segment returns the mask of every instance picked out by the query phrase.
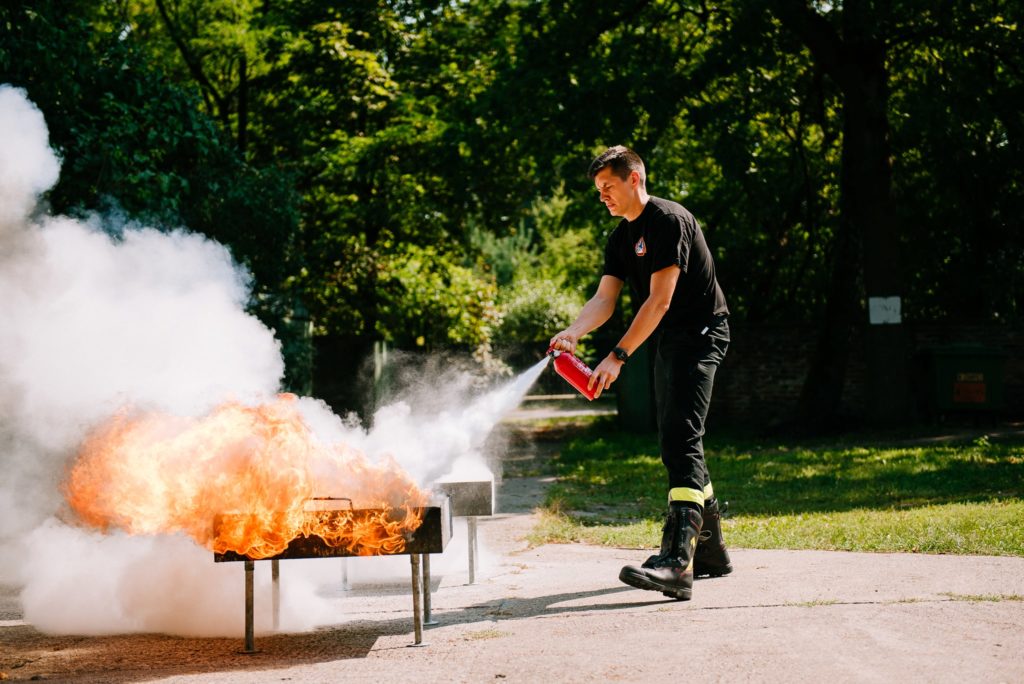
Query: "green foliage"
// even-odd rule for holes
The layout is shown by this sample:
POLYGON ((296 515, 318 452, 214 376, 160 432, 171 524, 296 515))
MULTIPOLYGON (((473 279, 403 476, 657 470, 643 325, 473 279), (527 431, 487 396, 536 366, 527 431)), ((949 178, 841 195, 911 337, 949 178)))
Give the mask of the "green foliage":
MULTIPOLYGON (((189 227, 229 246, 235 258, 253 272, 257 293, 263 297, 281 297, 287 288, 287 277, 295 268, 295 240, 299 216, 298 198, 290 175, 274 168, 261 168, 245 163, 212 120, 200 111, 197 100, 188 89, 173 84, 149 62, 135 44, 111 34, 97 33, 83 17, 90 16, 83 6, 77 16, 64 3, 36 2, 0 9, 0 23, 9 29, 0 48, 0 81, 22 86, 45 114, 52 143, 62 157, 62 176, 48 198, 54 212, 77 214, 115 209, 128 217, 159 228, 189 227)), ((282 333, 286 328, 266 307, 254 308, 268 324, 282 333)), ((295 340, 284 340, 288 349, 295 340)))
MULTIPOLYGON (((306 302, 317 334, 380 337, 401 344, 481 346, 494 339, 535 343, 566 324, 595 289, 604 237, 617 223, 602 210, 584 173, 591 156, 610 144, 630 144, 647 159, 651 193, 687 204, 705 228, 735 317, 756 320, 818 321, 824 316, 845 214, 842 168, 849 106, 841 79, 800 37, 792 18, 803 10, 841 34, 859 6, 779 0, 765 3, 630 0, 625 3, 383 0, 367 3, 164 0, 43 0, 0 7, 0 79, 24 86, 46 114, 66 169, 50 199, 57 211, 91 210, 115 203, 132 216, 167 226, 183 223, 225 243, 254 273, 261 296, 306 302)), ((903 310, 909 319, 1019 320, 1024 283, 1022 125, 1024 74, 1021 8, 1008 0, 943 5, 905 0, 880 8, 867 33, 885 47, 885 83, 879 84, 891 131, 893 207, 908 282, 903 310)))
POLYGON ((995 2, 987 12, 958 3, 936 31, 923 40, 904 44, 895 54, 893 109, 895 187, 912 283, 906 308, 922 319, 949 317, 982 320, 1020 320, 1024 269, 1019 256, 1024 248, 1020 219, 1024 212, 1024 172, 1019 161, 1024 151, 1020 103, 1024 100, 1024 15, 1016 5, 995 2), (920 249, 923 244, 941 245, 941 250, 920 249))
POLYGON ((731 544, 751 548, 812 549, 883 552, 940 553, 984 555, 1024 555, 1024 536, 1017 522, 1024 513, 1024 500, 1012 499, 972 503, 955 503, 932 505, 914 509, 858 510, 787 515, 769 518, 738 518, 726 522, 723 534, 728 534, 731 544))
POLYGON ((453 345, 475 349, 489 344, 491 330, 498 316, 494 301, 495 289, 492 283, 482 279, 471 269, 452 263, 449 255, 445 255, 432 248, 423 248, 411 245, 399 245, 396 251, 379 264, 378 286, 384 294, 377 331, 388 341, 407 347, 412 344, 434 348, 453 345), (437 321, 444 321, 444 326, 438 326, 437 321))
POLYGON ((177 82, 190 85, 199 93, 205 113, 222 124, 224 132, 235 139, 240 148, 244 148, 248 134, 248 97, 251 83, 265 77, 270 66, 264 58, 275 31, 268 19, 265 3, 254 0, 174 0, 117 0, 109 3, 99 3, 94 11, 94 23, 101 31, 120 36, 140 47, 177 82))
POLYGON ((552 335, 572 323, 585 301, 571 294, 554 281, 545 279, 521 279, 503 292, 503 316, 495 336, 505 342, 547 343, 552 335))
MULTIPOLYGON (((1014 521, 1024 512, 1024 448, 1020 443, 979 440, 960 445, 924 446, 836 444, 827 446, 785 445, 724 439, 707 446, 708 461, 717 495, 732 502, 724 532, 732 545, 756 548, 798 548, 1024 555, 1024 535, 1014 521)), ((535 541, 579 541, 630 546, 651 546, 656 540, 655 529, 664 509, 665 476, 654 438, 623 434, 604 424, 588 428, 588 434, 571 442, 556 460, 557 481, 547 495, 548 517, 535 533, 535 541)))
POLYGON ((533 231, 528 229, 511 231, 508 235, 499 236, 492 232, 473 226, 469 235, 473 249, 480 254, 481 270, 492 273, 499 287, 506 288, 510 286, 525 273, 531 272, 536 268, 538 247, 535 243, 533 231))
POLYGON ((566 212, 570 202, 560 187, 551 197, 536 201, 517 229, 504 236, 477 229, 470 232, 471 243, 481 254, 481 260, 485 270, 493 273, 499 288, 499 304, 502 315, 495 337, 506 343, 545 343, 554 333, 570 325, 594 288, 600 271, 603 252, 590 228, 568 228, 566 212))

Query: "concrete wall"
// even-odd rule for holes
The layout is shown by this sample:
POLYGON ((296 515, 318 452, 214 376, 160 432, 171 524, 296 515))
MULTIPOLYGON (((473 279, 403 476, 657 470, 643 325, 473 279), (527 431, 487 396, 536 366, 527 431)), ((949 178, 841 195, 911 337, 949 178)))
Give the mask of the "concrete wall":
MULTIPOLYGON (((723 424, 747 425, 761 427, 780 422, 792 416, 795 411, 816 339, 817 330, 783 326, 753 326, 731 323, 733 341, 726 359, 717 376, 712 405, 712 419, 723 424)), ((1003 380, 1005 388, 1004 416, 1024 416, 1024 328, 993 325, 907 324, 910 369, 918 405, 922 404, 928 391, 921 365, 923 351, 953 345, 979 345, 1002 353, 1006 356, 1003 380)), ((853 417, 863 416, 865 401, 865 364, 863 350, 863 336, 858 329, 852 337, 852 351, 842 405, 843 414, 853 417)))

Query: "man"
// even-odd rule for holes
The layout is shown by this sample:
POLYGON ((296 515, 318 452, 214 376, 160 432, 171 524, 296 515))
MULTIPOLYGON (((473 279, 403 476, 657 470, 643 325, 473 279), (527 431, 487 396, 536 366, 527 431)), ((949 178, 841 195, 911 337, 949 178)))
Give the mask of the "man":
POLYGON ((655 347, 655 387, 660 449, 668 475, 668 509, 660 551, 639 566, 624 566, 619 579, 629 585, 684 600, 690 600, 694 575, 726 575, 733 570, 721 535, 720 512, 705 464, 702 439, 716 369, 724 357, 729 343, 728 306, 716 278, 714 263, 700 227, 692 215, 678 203, 647 195, 645 165, 635 152, 621 145, 606 150, 591 163, 589 174, 610 214, 623 219, 610 235, 605 250, 604 270, 596 294, 587 302, 572 325, 555 335, 550 342, 555 349, 574 352, 580 338, 605 323, 611 316, 624 283, 628 282, 640 307, 618 345, 598 364, 590 381, 598 395, 614 383, 631 353, 650 337, 655 347))

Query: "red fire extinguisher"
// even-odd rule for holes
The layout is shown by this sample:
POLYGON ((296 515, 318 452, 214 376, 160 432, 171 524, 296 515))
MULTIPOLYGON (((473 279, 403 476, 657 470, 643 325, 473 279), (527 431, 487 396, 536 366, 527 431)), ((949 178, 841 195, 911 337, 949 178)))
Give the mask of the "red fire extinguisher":
POLYGON ((597 386, 588 389, 588 384, 593 372, 588 366, 571 353, 549 348, 548 352, 553 358, 552 362, 556 372, 589 400, 594 400, 597 386))

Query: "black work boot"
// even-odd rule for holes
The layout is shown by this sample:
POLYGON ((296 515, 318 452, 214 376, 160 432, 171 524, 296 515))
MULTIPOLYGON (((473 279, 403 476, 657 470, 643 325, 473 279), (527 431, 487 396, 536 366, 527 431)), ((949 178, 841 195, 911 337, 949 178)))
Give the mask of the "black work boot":
POLYGON ((642 566, 624 566, 620 572, 619 579, 629 585, 643 590, 661 591, 664 595, 681 600, 688 600, 692 597, 693 574, 693 557, 703 518, 696 509, 687 507, 678 502, 671 502, 663 531, 661 553, 648 559, 642 566))
POLYGON ((703 523, 694 555, 693 571, 695 577, 709 576, 715 577, 730 574, 733 569, 724 541, 721 528, 721 514, 726 511, 729 503, 725 502, 720 508, 717 499, 713 498, 704 502, 703 523))

